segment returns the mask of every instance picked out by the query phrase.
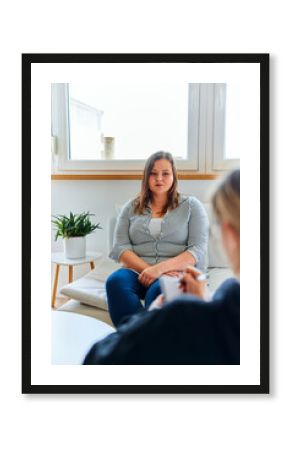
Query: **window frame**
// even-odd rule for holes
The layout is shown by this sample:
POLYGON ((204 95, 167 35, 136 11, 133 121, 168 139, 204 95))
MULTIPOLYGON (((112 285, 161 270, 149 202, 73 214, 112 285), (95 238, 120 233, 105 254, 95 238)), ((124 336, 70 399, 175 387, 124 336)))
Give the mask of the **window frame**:
POLYGON ((227 87, 226 83, 216 83, 209 86, 209 91, 208 95, 213 108, 212 119, 213 123, 208 125, 212 130, 213 134, 212 139, 212 148, 209 144, 209 150, 207 154, 207 168, 213 172, 218 171, 224 171, 233 169, 239 167, 239 159, 231 159, 225 157, 226 121, 226 103, 227 87))
MULTIPOLYGON (((225 139, 226 101, 226 83, 189 83, 188 117, 188 149, 189 157, 185 160, 175 160, 178 171, 184 174, 209 175, 218 175, 232 168, 239 167, 239 159, 226 159, 224 143, 225 139)), ((69 126, 69 96, 67 83, 53 83, 51 87, 52 107, 52 135, 54 143, 53 152, 54 161, 53 174, 85 173, 96 174, 128 174, 139 173, 143 170, 145 159, 133 160, 69 160, 69 143, 70 139, 69 126)))
MULTIPOLYGON (((143 170, 145 159, 131 160, 133 159, 119 160, 116 159, 112 160, 73 160, 69 159, 69 149, 70 135, 69 130, 70 126, 69 121, 69 95, 67 83, 55 83, 51 85, 52 99, 52 137, 54 137, 57 143, 54 151, 57 158, 57 172, 86 171, 99 173, 108 172, 127 172, 143 170)), ((195 123, 196 127, 188 127, 188 134, 187 139, 188 143, 189 155, 188 159, 182 160, 176 160, 176 165, 178 170, 187 171, 198 171, 198 148, 199 136, 198 132, 199 114, 199 84, 191 84, 189 90, 189 99, 188 118, 189 123, 195 123)))

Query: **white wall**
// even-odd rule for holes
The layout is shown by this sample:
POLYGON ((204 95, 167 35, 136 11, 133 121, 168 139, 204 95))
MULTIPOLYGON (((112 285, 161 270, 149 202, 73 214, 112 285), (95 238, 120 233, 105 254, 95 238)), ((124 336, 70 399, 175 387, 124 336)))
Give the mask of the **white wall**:
MULTIPOLYGON (((79 213, 85 211, 89 211, 97 215, 92 219, 98 223, 99 221, 104 230, 97 230, 87 237, 87 251, 100 251, 106 255, 108 252, 108 241, 107 237, 108 221, 111 216, 116 214, 116 205, 121 205, 129 199, 134 197, 140 188, 140 181, 114 181, 108 180, 104 181, 95 180, 97 181, 53 181, 51 192, 51 214, 66 214, 70 212, 79 213)), ((181 180, 179 183, 179 191, 186 194, 194 195, 202 201, 207 201, 214 185, 215 181, 198 180, 190 181, 181 180)), ((54 237, 55 233, 52 226, 51 240, 52 252, 58 252, 62 251, 62 241, 60 237, 55 243, 54 237)), ((59 276, 58 288, 64 285, 68 282, 68 269, 62 266, 59 276)), ((83 265, 74 267, 74 279, 84 275, 89 269, 89 265, 83 265)), ((52 264, 52 280, 54 269, 52 264)))

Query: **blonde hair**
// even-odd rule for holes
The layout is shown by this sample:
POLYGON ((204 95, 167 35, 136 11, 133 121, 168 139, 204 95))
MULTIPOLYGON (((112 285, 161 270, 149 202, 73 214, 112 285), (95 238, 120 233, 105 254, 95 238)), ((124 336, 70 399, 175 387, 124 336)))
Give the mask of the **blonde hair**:
POLYGON ((169 152, 160 151, 153 154, 147 159, 144 170, 142 180, 141 191, 135 199, 134 204, 134 214, 143 214, 145 209, 149 206, 151 199, 151 192, 149 188, 149 177, 152 170, 155 162, 159 160, 164 159, 170 162, 171 164, 173 175, 173 183, 168 193, 167 202, 163 209, 162 213, 166 213, 167 209, 172 210, 176 208, 179 204, 179 200, 180 196, 177 190, 177 171, 175 165, 174 160, 172 156, 169 152))
POLYGON ((239 169, 230 173, 226 177, 221 183, 214 195, 212 199, 213 208, 219 222, 229 222, 239 235, 240 231, 240 171, 239 169))

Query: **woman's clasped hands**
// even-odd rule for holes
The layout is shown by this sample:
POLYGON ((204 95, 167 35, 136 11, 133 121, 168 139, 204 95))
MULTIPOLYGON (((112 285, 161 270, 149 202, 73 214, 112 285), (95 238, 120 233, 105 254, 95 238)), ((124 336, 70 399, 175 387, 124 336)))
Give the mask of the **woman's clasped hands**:
POLYGON ((139 282, 143 284, 145 287, 149 287, 152 283, 163 275, 174 277, 180 277, 181 272, 175 271, 173 270, 165 273, 163 272, 160 264, 156 264, 148 267, 143 270, 140 274, 138 278, 139 282))
POLYGON ((140 274, 138 278, 139 282, 146 287, 148 287, 157 279, 163 274, 158 266, 158 265, 153 265, 144 269, 140 274))

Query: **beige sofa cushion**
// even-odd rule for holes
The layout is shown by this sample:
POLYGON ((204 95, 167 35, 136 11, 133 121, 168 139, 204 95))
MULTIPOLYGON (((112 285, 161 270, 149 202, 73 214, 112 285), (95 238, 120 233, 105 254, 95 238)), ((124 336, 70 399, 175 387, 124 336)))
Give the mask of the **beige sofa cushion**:
POLYGON ((88 274, 61 288, 60 292, 64 295, 78 300, 83 303, 106 310, 108 309, 105 285, 106 280, 110 274, 122 266, 107 258, 102 258, 97 261, 95 269, 89 272, 88 274))
MULTIPOLYGON (((61 293, 75 300, 77 300, 82 304, 97 308, 104 311, 108 310, 107 300, 105 288, 105 279, 118 267, 113 267, 107 274, 103 281, 98 280, 98 268, 79 279, 67 285, 61 289, 61 293)), ((233 276, 232 271, 227 268, 212 268, 208 270, 209 276, 209 288, 210 292, 214 292, 225 279, 233 276)), ((74 312, 78 312, 82 313, 80 304, 72 304, 74 312)), ((85 314, 91 315, 98 318, 103 319, 95 315, 94 311, 90 311, 86 310, 85 314)), ((65 310, 69 310, 67 304, 61 309, 65 310)), ((107 269, 109 269, 109 265, 106 265, 107 269)))

